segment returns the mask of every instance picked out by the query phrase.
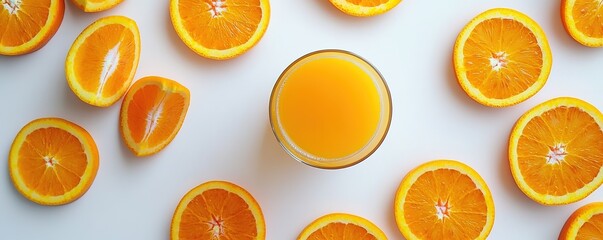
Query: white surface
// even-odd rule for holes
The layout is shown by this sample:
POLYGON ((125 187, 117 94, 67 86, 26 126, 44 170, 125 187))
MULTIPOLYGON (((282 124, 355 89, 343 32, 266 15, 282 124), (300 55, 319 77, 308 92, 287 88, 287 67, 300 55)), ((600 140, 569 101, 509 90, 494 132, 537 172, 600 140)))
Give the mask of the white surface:
POLYGON ((68 205, 57 207, 39 206, 25 199, 12 186, 5 161, 0 167, 0 239, 168 239, 171 216, 179 200, 189 189, 208 180, 219 179, 231 181, 244 187, 255 196, 262 207, 267 224, 267 240, 292 239, 315 218, 331 212, 348 212, 362 216, 374 222, 392 239, 402 239, 394 220, 392 199, 400 181, 409 170, 426 161, 442 158, 456 159, 465 162, 478 171, 490 186, 496 205, 496 219, 489 239, 555 239, 569 214, 586 203, 603 199, 603 190, 599 189, 582 201, 565 206, 545 207, 530 200, 517 188, 511 176, 506 155, 508 135, 514 123, 522 113, 539 103, 557 96, 577 96, 603 109, 601 65, 603 61, 603 49, 592 49, 578 45, 563 29, 559 13, 559 1, 543 0, 438 0, 428 1, 406 0, 387 14, 370 18, 355 18, 342 14, 326 0, 271 0, 272 13, 269 28, 260 43, 249 52, 233 60, 219 62, 198 57, 179 40, 169 20, 168 1, 127 0, 112 10, 86 15, 68 1, 64 20, 57 34, 44 48, 32 54, 18 57, 0 57, 0 156, 7 156, 14 136, 28 122, 39 117, 58 116, 76 122, 88 130, 97 142, 101 158, 100 167, 94 184, 82 198, 68 205), (282 70, 295 59, 308 52, 325 48, 338 48, 355 52, 376 66, 388 82, 393 98, 393 119, 388 136, 377 152, 364 162, 350 168, 332 171, 311 168, 292 159, 281 149, 271 131, 268 119, 268 101, 272 87, 282 70), (71 43, 86 26, 99 17, 121 13, 136 20, 141 31, 142 51, 136 79, 150 74, 176 79, 191 90, 191 105, 180 133, 166 149, 150 158, 135 158, 126 147, 118 134, 118 114, 121 101, 107 109, 95 108, 80 101, 67 86, 64 73, 64 60, 71 43), (546 85, 536 96, 516 106, 502 109, 484 107, 467 97, 456 82, 452 64, 452 48, 457 35, 464 25, 477 14, 493 7, 510 7, 525 13, 537 21, 547 34, 554 56, 552 72, 546 85))

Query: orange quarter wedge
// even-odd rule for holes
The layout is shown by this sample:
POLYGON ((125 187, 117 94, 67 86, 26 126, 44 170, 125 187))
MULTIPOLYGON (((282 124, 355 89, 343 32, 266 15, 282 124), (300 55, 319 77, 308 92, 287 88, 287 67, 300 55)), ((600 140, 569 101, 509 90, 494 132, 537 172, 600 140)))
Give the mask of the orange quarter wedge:
POLYGON ((452 240, 463 239, 486 239, 494 225, 495 212, 493 198, 487 185, 480 175, 470 167, 463 163, 451 160, 436 160, 423 164, 412 170, 404 177, 395 195, 394 208, 396 222, 400 231, 406 239, 452 240))
POLYGON ((511 171, 518 187, 530 198, 543 205, 557 205, 573 203, 585 198, 603 183, 603 114, 594 106, 580 99, 567 97, 561 97, 544 102, 529 110, 517 121, 511 133, 509 141, 509 158, 511 171))
POLYGON ((135 21, 123 16, 110 16, 99 19, 86 28, 77 38, 72 45, 67 55, 65 66, 66 79, 71 90, 83 101, 91 105, 101 107, 108 107, 115 103, 123 96, 133 80, 138 65, 140 53, 140 34, 135 21))
POLYGON ((296 240, 360 240, 358 239, 367 240, 387 240, 386 236, 382 230, 378 228, 375 224, 364 218, 355 215, 344 213, 331 213, 323 216, 315 220, 306 227, 300 234, 296 240))
POLYGON ((188 89, 175 81, 160 77, 153 76, 140 79, 134 83, 126 95, 121 107, 120 118, 120 128, 122 137, 127 146, 132 152, 138 156, 144 156, 153 154, 165 148, 175 137, 183 124, 190 102, 190 93, 188 89))
POLYGON ((504 107, 514 105, 524 101, 536 94, 545 84, 549 76, 552 64, 552 54, 545 33, 536 22, 524 14, 512 9, 496 8, 484 12, 478 15, 465 26, 458 36, 454 48, 453 59, 454 67, 458 82, 467 95, 476 101, 484 105, 494 107, 504 107))
POLYGON ((379 15, 389 11, 400 3, 403 0, 329 0, 332 4, 340 10, 345 13, 353 16, 364 17, 379 15))
POLYGON ((176 32, 181 39, 191 50, 204 57, 219 60, 229 59, 240 55, 247 51, 257 44, 264 34, 268 26, 270 15, 270 5, 268 0, 208 0, 204 1, 186 0, 170 0, 170 16, 176 32))
POLYGON ((250 193, 243 188, 233 183, 222 181, 211 181, 202 184, 192 189, 182 198, 175 211, 172 220, 171 226, 170 239, 175 240, 195 239, 202 240, 218 240, 222 239, 243 240, 266 240, 266 227, 263 214, 260 206, 250 193))
POLYGON ((16 189, 29 200, 42 205, 60 205, 69 203, 78 199, 88 190, 95 178, 99 164, 99 152, 93 139, 85 129, 69 121, 58 118, 41 118, 33 121, 24 126, 14 139, 9 156, 9 169, 11 178, 16 189))
POLYGON ((64 0, 2 0, 0 8, 0 55, 21 55, 33 52, 41 48, 54 36, 62 22, 64 14, 64 0))
POLYGON ((106 10, 114 7, 120 3, 124 1, 122 0, 72 0, 73 3, 79 8, 85 12, 98 12, 106 10))

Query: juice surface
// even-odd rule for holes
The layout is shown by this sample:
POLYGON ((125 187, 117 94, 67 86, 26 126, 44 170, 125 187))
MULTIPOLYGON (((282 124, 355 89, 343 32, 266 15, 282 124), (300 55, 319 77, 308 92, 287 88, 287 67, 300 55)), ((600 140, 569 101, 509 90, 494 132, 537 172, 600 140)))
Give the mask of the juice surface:
POLYGON ((312 60, 290 70, 291 72, 283 84, 278 97, 277 108, 279 121, 287 137, 298 149, 317 159, 334 159, 346 157, 362 149, 374 136, 379 124, 381 107, 379 93, 374 81, 367 72, 355 63, 341 58, 331 57, 325 57, 312 60))

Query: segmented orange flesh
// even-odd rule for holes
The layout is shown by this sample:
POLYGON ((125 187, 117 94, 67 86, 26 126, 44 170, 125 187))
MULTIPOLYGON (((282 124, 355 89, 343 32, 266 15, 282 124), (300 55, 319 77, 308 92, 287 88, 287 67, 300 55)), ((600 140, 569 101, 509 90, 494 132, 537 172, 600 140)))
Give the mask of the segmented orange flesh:
POLYGON ((366 240, 387 240, 387 236, 380 228, 370 221, 359 216, 346 213, 332 213, 325 215, 318 218, 304 228, 296 240, 328 240, 332 239, 351 240, 361 239, 366 240))
POLYGON ((378 6, 385 3, 389 2, 391 0, 346 0, 346 1, 355 5, 357 5, 367 7, 373 7, 378 6))
POLYGON ((138 156, 144 156, 156 153, 168 145, 175 137, 179 131, 184 121, 190 102, 190 93, 187 88, 175 81, 160 77, 151 76, 143 78, 134 83, 126 95, 122 105, 120 116, 120 129, 124 140, 128 147, 138 156))
POLYGON ((153 146, 157 145, 169 137, 176 129, 180 117, 185 111, 186 101, 185 97, 180 94, 167 92, 163 90, 157 85, 147 85, 137 90, 132 99, 133 102, 128 110, 128 125, 131 131, 133 139, 137 143, 145 142, 149 145, 153 146), (156 122, 149 121, 149 116, 156 116, 156 122))
POLYGON ((487 207, 484 195, 470 177, 454 169, 438 169, 433 171, 428 171, 421 175, 409 189, 404 204, 404 216, 407 220, 408 227, 414 235, 422 239, 476 239, 481 233, 487 221, 487 207))
POLYGON ((132 69, 136 69, 135 61, 136 57, 135 37, 133 32, 120 24, 109 24, 98 29, 88 37, 78 50, 74 62, 75 78, 84 90, 93 93, 97 93, 100 98, 112 97, 124 87, 124 82, 130 77, 132 69), (108 65, 106 62, 112 63, 108 65), (110 62, 119 60, 113 63, 110 62))
POLYGON ((58 118, 40 118, 32 121, 21 129, 12 144, 9 156, 9 168, 11 178, 16 189, 26 198, 41 205, 60 205, 69 203, 78 199, 89 189, 97 173, 99 162, 98 150, 94 141, 87 131, 74 123, 58 118))
POLYGON ((21 55, 33 52, 45 46, 48 42, 56 33, 62 22, 64 14, 65 4, 63 0, 0 0, 0 54, 12 56, 21 55))
POLYGON ((260 5, 260 0, 230 0, 226 1, 212 0, 205 0, 201 1, 195 0, 178 0, 178 9, 182 22, 183 26, 188 33, 197 42, 206 48, 212 49, 223 50, 240 46, 249 41, 256 31, 260 23, 263 14, 260 5))
POLYGON ((19 151, 19 158, 22 159, 18 163, 19 172, 27 187, 41 195, 59 196, 76 187, 79 183, 86 169, 87 161, 87 157, 81 144, 77 137, 62 129, 50 127, 35 130, 26 137, 25 143, 19 151))
POLYGON ((333 239, 332 236, 338 236, 343 238, 336 238, 338 239, 352 239, 373 240, 377 240, 377 238, 366 230, 365 228, 352 223, 339 223, 330 223, 312 233, 307 239, 310 240, 333 239))
POLYGON ((577 235, 576 240, 587 240, 600 239, 603 234, 603 214, 597 214, 592 216, 589 220, 585 222, 579 230, 577 235))
POLYGON ((12 3, 18 1, 2 0, 0 8, 0 36, 0 45, 9 46, 18 46, 29 41, 36 36, 47 23, 51 4, 51 0, 22 0, 20 4, 12 3), (15 14, 11 14, 15 8, 15 14))
POLYGON ((479 23, 466 41, 463 52, 467 78, 471 84, 477 88, 488 98, 503 99, 522 93, 537 81, 543 67, 543 53, 534 34, 520 22, 512 19, 493 18, 479 23))
POLYGON ((528 122, 520 138, 517 146, 518 164, 520 170, 526 183, 538 193, 559 196, 574 192, 595 179, 603 165, 603 133, 600 127, 591 115, 576 107, 561 106, 547 111, 540 115, 535 117, 528 122))
POLYGON ((266 237, 266 228, 263 214, 260 207, 251 194, 241 187, 232 183, 223 181, 209 181, 198 186, 189 191, 181 200, 176 209, 172 220, 170 234, 172 240, 187 239, 211 239, 264 240, 266 237))
POLYGON ((561 240, 591 240, 600 239, 603 235, 603 202, 591 202, 579 208, 570 215, 560 232, 558 239, 561 240))
POLYGON ((603 38, 603 2, 596 0, 575 0, 572 12, 575 23, 575 27, 581 32, 586 35, 590 37, 599 38, 603 38))
POLYGON ((237 239, 239 240, 256 239, 257 235, 256 221, 247 203, 241 197, 237 195, 222 189, 210 189, 195 197, 187 206, 183 213, 181 218, 179 235, 181 239, 237 239), (219 238, 213 238, 216 234, 220 236, 219 238))

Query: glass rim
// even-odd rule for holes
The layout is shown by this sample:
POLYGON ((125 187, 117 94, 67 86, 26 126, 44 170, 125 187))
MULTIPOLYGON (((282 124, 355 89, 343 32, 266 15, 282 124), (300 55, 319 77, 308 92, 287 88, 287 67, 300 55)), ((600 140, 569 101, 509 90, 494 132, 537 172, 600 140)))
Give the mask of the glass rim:
POLYGON ((281 147, 295 160, 309 166, 324 169, 340 169, 349 167, 357 164, 365 160, 369 157, 378 149, 385 139, 391 125, 393 106, 389 87, 383 76, 375 66, 362 57, 350 51, 338 49, 323 49, 310 52, 301 56, 287 66, 282 72, 275 83, 271 92, 269 104, 269 119, 272 131, 281 147), (295 67, 302 61, 308 58, 323 53, 331 53, 347 55, 356 58, 368 66, 370 68, 365 70, 374 71, 375 75, 378 79, 373 79, 375 85, 379 94, 380 104, 383 109, 380 112, 379 123, 371 139, 361 148, 357 151, 346 156, 330 161, 325 162, 330 164, 320 164, 320 160, 307 156, 309 154, 299 149, 295 149, 294 144, 289 140, 282 136, 285 132, 278 123, 278 116, 276 107, 277 99, 276 95, 280 92, 279 88, 285 80, 285 77, 293 67, 295 67), (303 156, 301 157, 295 154, 294 151, 303 156), (364 153, 365 148, 371 148, 364 153), (344 162, 342 165, 336 162, 344 162), (386 108, 383 106, 387 104, 386 108))

